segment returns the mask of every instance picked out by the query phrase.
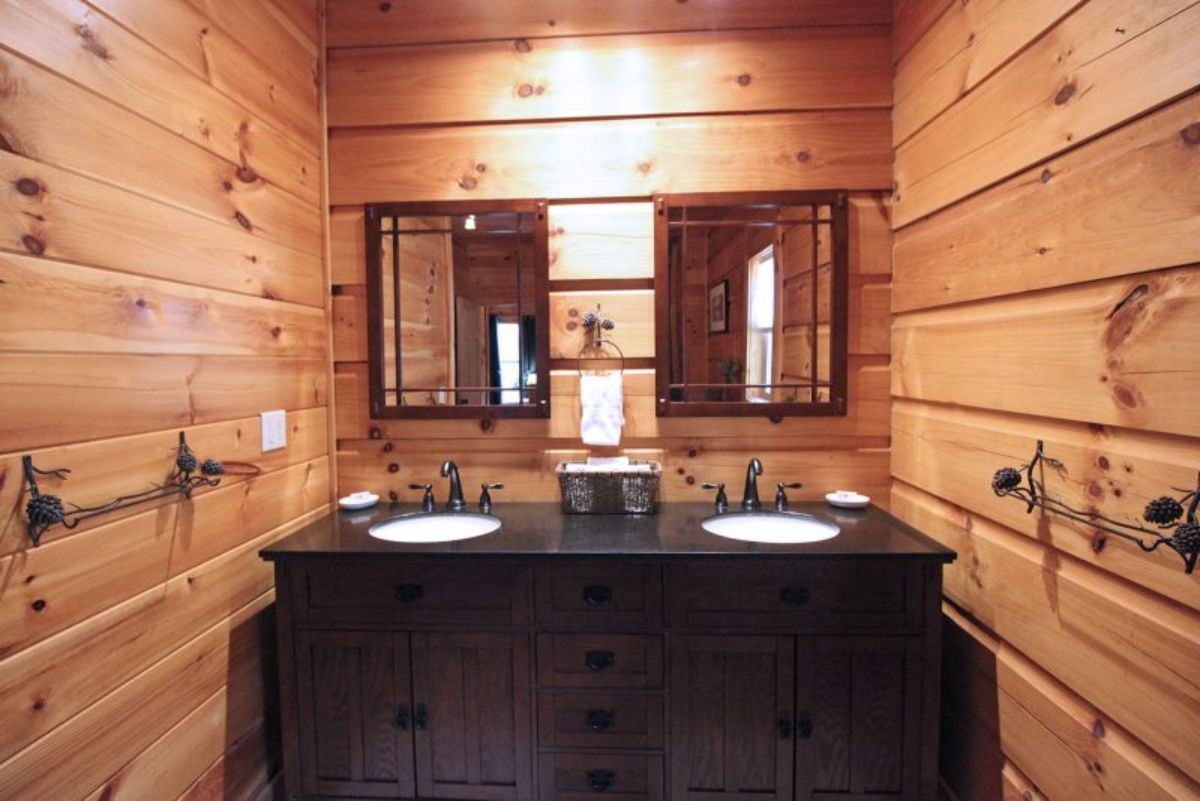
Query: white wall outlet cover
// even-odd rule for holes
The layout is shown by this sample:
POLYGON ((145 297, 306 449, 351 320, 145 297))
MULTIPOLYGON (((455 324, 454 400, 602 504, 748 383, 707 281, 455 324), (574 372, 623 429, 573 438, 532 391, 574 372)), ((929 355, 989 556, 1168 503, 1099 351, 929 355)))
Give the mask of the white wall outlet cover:
POLYGON ((286 447, 287 441, 287 427, 285 410, 261 412, 260 419, 262 451, 264 453, 286 447))

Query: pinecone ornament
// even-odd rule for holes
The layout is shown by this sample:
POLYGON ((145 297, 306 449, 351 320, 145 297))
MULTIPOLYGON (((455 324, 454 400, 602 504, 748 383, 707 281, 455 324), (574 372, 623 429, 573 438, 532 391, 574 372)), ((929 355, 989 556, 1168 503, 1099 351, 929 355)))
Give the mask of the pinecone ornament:
POLYGON ((176 461, 177 468, 183 473, 190 473, 195 471, 199 465, 198 459, 185 444, 180 449, 176 461))
POLYGON ((27 503, 26 508, 27 517, 31 524, 39 528, 45 528, 64 520, 65 512, 61 499, 57 496, 50 494, 39 494, 30 498, 27 503))
POLYGON ((997 494, 1001 495, 1020 486, 1022 482, 1022 477, 1020 472, 1014 468, 1006 467, 996 471, 992 480, 992 488, 997 494))
POLYGON ((1179 501, 1171 497, 1163 496, 1153 500, 1146 506, 1143 517, 1148 522, 1158 525, 1167 525, 1182 517, 1183 509, 1179 501))
POLYGON ((615 329, 615 323, 613 320, 606 318, 601 322, 601 328, 606 331, 610 331, 615 329))
POLYGON ((221 462, 210 458, 203 461, 200 468, 203 475, 208 476, 224 475, 225 469, 221 462))
POLYGON ((581 323, 584 328, 591 328, 599 322, 599 315, 594 311, 586 311, 581 318, 581 323))
POLYGON ((1187 557, 1200 554, 1200 524, 1192 523, 1184 523, 1177 527, 1172 539, 1172 544, 1179 553, 1187 557))

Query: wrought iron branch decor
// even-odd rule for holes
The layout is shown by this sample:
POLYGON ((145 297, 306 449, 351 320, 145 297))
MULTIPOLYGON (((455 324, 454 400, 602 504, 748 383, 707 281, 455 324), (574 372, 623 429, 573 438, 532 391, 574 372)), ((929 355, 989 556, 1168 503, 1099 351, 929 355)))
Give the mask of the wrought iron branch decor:
POLYGON ((166 481, 143 491, 121 496, 98 506, 82 507, 71 503, 69 510, 59 496, 40 492, 37 476, 51 476, 66 481, 71 470, 63 468, 42 470, 34 466, 30 455, 23 456, 24 478, 29 499, 26 504, 27 531, 34 546, 39 546, 43 534, 54 525, 61 525, 67 529, 73 529, 88 518, 154 500, 178 495, 190 500, 194 488, 205 486, 217 486, 226 469, 222 463, 214 459, 199 460, 188 446, 184 432, 180 432, 174 467, 166 481))
POLYGON ((1093 511, 1077 509, 1048 494, 1038 473, 1045 465, 1060 473, 1065 472, 1062 462, 1044 454, 1043 441, 1039 440, 1033 458, 1019 468, 1004 467, 996 471, 992 479, 992 488, 997 496, 1019 499, 1027 505, 1027 514, 1038 508, 1136 543, 1144 552, 1152 552, 1163 546, 1174 550, 1183 559, 1186 573, 1193 574, 1200 554, 1200 524, 1197 520, 1197 511, 1200 506, 1200 474, 1195 489, 1172 488, 1182 495, 1177 498, 1165 495, 1152 500, 1145 508, 1142 517, 1147 525, 1117 520, 1093 511))

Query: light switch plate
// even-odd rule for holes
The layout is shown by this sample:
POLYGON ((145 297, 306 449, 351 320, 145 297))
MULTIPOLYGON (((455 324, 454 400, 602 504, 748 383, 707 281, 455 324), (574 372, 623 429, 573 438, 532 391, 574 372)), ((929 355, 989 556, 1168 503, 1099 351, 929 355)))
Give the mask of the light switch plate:
POLYGON ((280 449, 286 447, 287 442, 286 423, 286 410, 276 410, 261 413, 261 436, 263 453, 280 449))

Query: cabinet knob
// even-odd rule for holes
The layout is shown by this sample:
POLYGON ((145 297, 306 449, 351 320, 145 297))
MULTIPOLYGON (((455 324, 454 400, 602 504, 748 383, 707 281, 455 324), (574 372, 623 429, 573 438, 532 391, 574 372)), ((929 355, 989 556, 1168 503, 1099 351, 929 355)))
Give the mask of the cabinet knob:
POLYGON ((777 729, 780 739, 790 739, 793 734, 793 723, 790 714, 784 712, 779 715, 777 723, 777 729))
POLYGON ((429 721, 429 713, 426 705, 422 703, 417 705, 413 719, 413 728, 417 731, 423 731, 427 729, 429 721))
POLYGON ((614 784, 616 776, 614 771, 603 769, 589 769, 586 774, 586 779, 589 789, 595 792, 603 792, 607 790, 614 784))
POLYGON ((615 655, 612 651, 606 650, 592 650, 585 653, 585 664, 590 671, 597 672, 603 671, 615 664, 615 655))
POLYGON ((615 712, 610 710, 594 709, 589 709, 586 714, 586 724, 590 730, 597 733, 606 731, 614 724, 615 712))
POLYGON ((810 598, 810 594, 806 587, 785 587, 780 590, 780 601, 788 605, 795 606, 801 606, 807 603, 810 598))
POLYGON ((813 721, 809 712, 805 711, 797 714, 796 726, 799 737, 806 739, 811 738, 813 733, 813 721))
POLYGON ((406 603, 410 603, 418 600, 423 597, 423 586, 419 584, 401 584, 396 587, 395 594, 396 600, 406 603))
POLYGON ((596 608, 612 602, 613 592, 611 586, 596 584, 585 585, 582 594, 585 605, 590 608, 596 608))
POLYGON ((399 706, 394 723, 395 727, 402 731, 408 731, 410 727, 411 717, 410 709, 406 703, 399 706))

